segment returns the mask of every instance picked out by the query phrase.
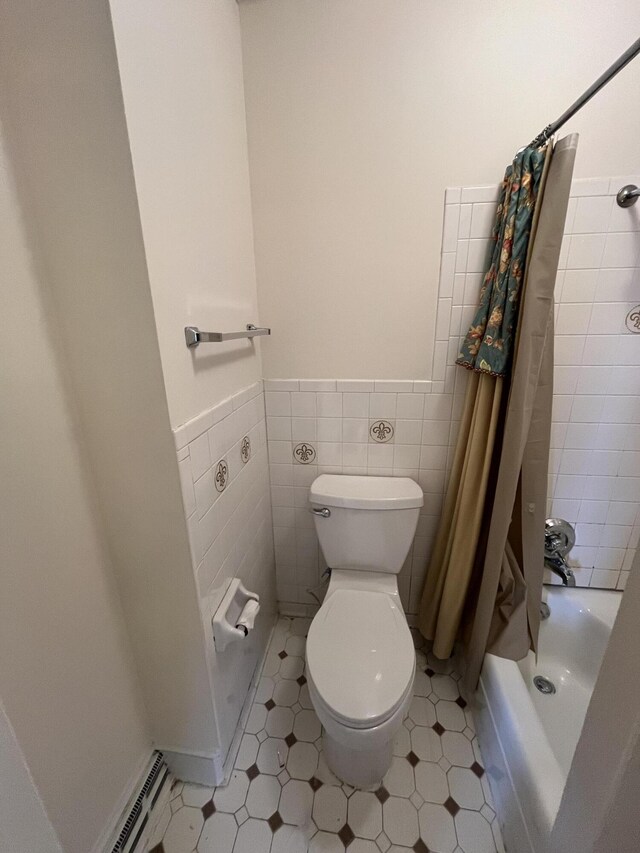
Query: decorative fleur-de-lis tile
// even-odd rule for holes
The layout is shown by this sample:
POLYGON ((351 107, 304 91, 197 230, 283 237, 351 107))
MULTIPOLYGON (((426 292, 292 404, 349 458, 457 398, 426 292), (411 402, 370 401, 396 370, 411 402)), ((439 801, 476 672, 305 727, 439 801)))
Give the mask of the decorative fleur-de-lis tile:
POLYGON ((222 458, 217 464, 215 470, 215 478, 214 476, 216 490, 219 492, 223 492, 228 483, 228 465, 226 459, 222 458))
POLYGON ((627 315, 626 320, 626 326, 628 330, 636 334, 640 334, 640 305, 636 305, 627 315))
POLYGON ((375 420, 370 423, 369 433, 372 440, 378 443, 387 443, 393 439, 394 431, 394 426, 390 421, 384 420, 375 420))
POLYGON ((246 464, 249 460, 251 456, 251 445, 250 440, 248 436, 244 436, 241 443, 241 455, 242 461, 246 464))
POLYGON ((296 445, 293 451, 293 456, 295 461, 301 464, 310 464, 316 459, 316 451, 313 445, 305 442, 296 445))

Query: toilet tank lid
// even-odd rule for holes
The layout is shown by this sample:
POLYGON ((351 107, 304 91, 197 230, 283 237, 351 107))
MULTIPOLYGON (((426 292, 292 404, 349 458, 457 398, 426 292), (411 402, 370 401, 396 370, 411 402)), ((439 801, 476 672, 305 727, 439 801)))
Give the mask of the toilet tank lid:
POLYGON ((414 480, 404 477, 356 476, 346 475, 323 474, 316 478, 310 487, 310 499, 312 503, 329 506, 373 510, 398 509, 421 507, 424 501, 422 490, 414 480))

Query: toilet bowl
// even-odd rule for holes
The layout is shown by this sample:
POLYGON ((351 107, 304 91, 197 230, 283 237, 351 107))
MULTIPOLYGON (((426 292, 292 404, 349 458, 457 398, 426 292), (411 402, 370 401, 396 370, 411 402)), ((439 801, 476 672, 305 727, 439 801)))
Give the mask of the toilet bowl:
POLYGON ((409 478, 356 477, 339 475, 322 475, 311 485, 310 498, 321 547, 332 572, 325 600, 310 626, 306 647, 307 675, 311 700, 323 727, 323 750, 330 769, 343 781, 355 787, 367 788, 379 785, 391 762, 393 741, 411 702, 415 672, 415 654, 411 635, 399 598, 396 578, 410 548, 423 500, 422 490, 409 478))

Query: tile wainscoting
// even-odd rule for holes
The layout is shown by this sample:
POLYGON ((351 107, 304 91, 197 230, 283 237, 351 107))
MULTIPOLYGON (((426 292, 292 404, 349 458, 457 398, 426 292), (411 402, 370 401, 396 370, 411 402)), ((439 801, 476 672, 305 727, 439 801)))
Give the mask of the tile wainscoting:
POLYGON ((264 653, 276 613, 274 556, 263 388, 261 381, 243 390, 174 431, 193 568, 199 597, 211 682, 220 736, 222 757, 228 752, 257 662, 264 653), (222 656, 215 653, 211 622, 232 577, 239 577, 246 588, 260 594, 261 612, 254 629, 240 649, 233 643, 222 656))
MULTIPOLYGON (((454 366, 460 342, 474 315, 488 252, 498 186, 450 188, 446 192, 432 375, 431 381, 311 380, 291 379, 265 380, 265 391, 278 592, 282 612, 303 615, 314 610, 317 602, 309 591, 318 584, 325 568, 308 507, 308 486, 322 472, 412 476, 425 491, 425 505, 411 550, 399 577, 400 594, 407 613, 415 614, 437 525, 463 403, 468 372, 454 366), (380 421, 387 422, 382 443, 372 431, 380 421)), ((614 194, 626 183, 640 184, 640 176, 573 181, 556 286, 556 362, 548 513, 565 518, 576 526, 577 543, 571 557, 578 585, 624 589, 640 535, 640 339, 626 324, 627 316, 640 302, 640 208, 619 209, 614 194)))
MULTIPOLYGON (((282 380, 265 380, 265 393, 278 596, 282 612, 291 614, 302 613, 318 603, 309 590, 317 586, 326 567, 320 551, 308 500, 309 485, 321 473, 332 473, 413 477, 426 494, 414 541, 399 577, 400 594, 407 613, 416 613, 424 579, 428 555, 431 549, 441 509, 452 424, 453 394, 433 392, 435 383, 420 381, 308 380, 282 380)), ((444 381, 435 386, 444 389, 444 381)))

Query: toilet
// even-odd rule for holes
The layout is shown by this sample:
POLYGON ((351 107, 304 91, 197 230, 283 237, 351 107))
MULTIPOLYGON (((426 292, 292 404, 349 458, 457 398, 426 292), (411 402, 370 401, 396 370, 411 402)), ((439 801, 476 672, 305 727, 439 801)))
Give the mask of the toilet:
POLYGON ((415 672, 415 655, 412 637, 399 599, 397 578, 412 543, 423 501, 422 489, 410 478, 353 476, 321 474, 310 487, 310 502, 320 546, 332 574, 326 596, 309 629, 306 647, 307 675, 311 700, 323 728, 323 751, 330 770, 344 782, 360 789, 379 785, 391 762, 393 741, 411 702, 415 672))

